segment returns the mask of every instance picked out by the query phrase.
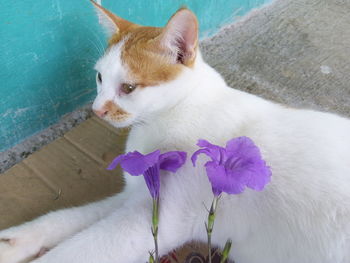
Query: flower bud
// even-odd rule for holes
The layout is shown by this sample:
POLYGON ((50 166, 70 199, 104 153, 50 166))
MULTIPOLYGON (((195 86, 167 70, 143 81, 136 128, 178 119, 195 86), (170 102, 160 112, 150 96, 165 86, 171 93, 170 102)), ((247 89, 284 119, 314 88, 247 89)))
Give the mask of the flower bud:
POLYGON ((154 263, 155 261, 153 254, 153 253, 150 252, 149 255, 150 253, 149 262, 150 263, 154 263))
POLYGON ((227 240, 227 241, 224 248, 222 252, 222 256, 220 262, 220 263, 224 263, 227 259, 229 255, 231 248, 232 242, 231 240, 227 240))

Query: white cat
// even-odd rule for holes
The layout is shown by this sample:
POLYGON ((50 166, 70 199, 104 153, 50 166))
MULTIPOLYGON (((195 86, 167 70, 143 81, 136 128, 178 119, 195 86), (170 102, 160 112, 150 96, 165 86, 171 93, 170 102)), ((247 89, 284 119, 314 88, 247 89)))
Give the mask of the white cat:
MULTIPOLYGON (((350 263, 350 121, 331 114, 288 108, 228 87, 221 76, 203 61, 198 48, 198 27, 196 17, 187 9, 179 9, 164 28, 143 27, 124 20, 94 3, 102 23, 111 37, 106 54, 96 63, 98 95, 93 106, 94 111, 102 118, 117 127, 133 125, 127 143, 127 151, 137 150, 147 153, 156 149, 187 151, 190 155, 198 148, 194 145, 201 138, 223 146, 231 138, 244 135, 252 138, 261 149, 264 158, 272 169, 272 181, 263 192, 246 191, 240 195, 230 196, 224 194, 220 202, 212 242, 221 247, 229 237, 233 242, 231 256, 237 263, 350 263)), ((154 243, 150 232, 151 200, 142 177, 125 176, 127 184, 124 192, 105 200, 84 206, 50 213, 28 223, 0 232, 0 263, 16 263, 29 261, 44 248, 51 248, 48 253, 30 262, 41 263, 137 263, 146 261, 154 243)), ((204 224, 207 212, 203 206, 203 201, 208 207, 212 199, 211 188, 201 164, 194 169, 188 160, 177 174, 162 174, 160 223, 159 230, 160 255, 191 240, 207 241, 204 224)), ((201 155, 200 163, 206 161, 205 157, 201 155)))

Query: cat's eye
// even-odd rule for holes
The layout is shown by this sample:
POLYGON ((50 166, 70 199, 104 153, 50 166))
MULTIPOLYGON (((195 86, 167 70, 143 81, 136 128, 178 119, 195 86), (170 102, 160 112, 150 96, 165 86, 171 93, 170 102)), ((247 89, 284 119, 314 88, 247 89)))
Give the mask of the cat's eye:
POLYGON ((132 92, 136 89, 136 85, 126 84, 128 83, 123 83, 121 86, 121 91, 126 94, 130 94, 132 92))
POLYGON ((102 84, 102 76, 100 72, 98 72, 97 75, 97 79, 100 84, 102 84))

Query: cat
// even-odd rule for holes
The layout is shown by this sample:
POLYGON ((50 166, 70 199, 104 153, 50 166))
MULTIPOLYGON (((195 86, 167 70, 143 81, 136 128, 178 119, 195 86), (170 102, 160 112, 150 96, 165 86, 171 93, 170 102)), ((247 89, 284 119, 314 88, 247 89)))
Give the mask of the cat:
MULTIPOLYGON (((217 72, 204 62, 198 47, 198 23, 195 15, 187 8, 180 8, 163 28, 145 27, 126 21, 93 2, 100 20, 110 38, 108 48, 96 65, 97 74, 96 78, 98 94, 93 104, 93 110, 97 115, 116 127, 132 126, 125 150, 147 153, 156 149, 185 151, 191 154, 197 149, 195 145, 198 139, 205 139, 222 146, 227 140, 239 136, 249 136, 260 148, 263 156, 272 170, 272 181, 263 192, 255 192, 248 189, 242 194, 234 196, 222 195, 211 242, 221 247, 228 238, 232 239, 231 259, 239 263, 350 263, 350 123, 348 119, 327 113, 289 108, 228 87, 223 79, 217 72)), ((30 262, 35 263, 134 263, 145 262, 154 245, 150 230, 152 203, 142 177, 125 176, 126 186, 122 193, 98 202, 79 207, 52 212, 33 221, 0 232, 0 263, 30 262)), ((207 213, 203 205, 210 206, 212 198, 211 188, 202 165, 193 166, 189 161, 175 174, 161 174, 161 200, 159 234, 159 252, 163 254, 192 240, 206 241, 204 223, 207 213)), ((199 162, 204 163, 205 157, 201 156, 199 162)))

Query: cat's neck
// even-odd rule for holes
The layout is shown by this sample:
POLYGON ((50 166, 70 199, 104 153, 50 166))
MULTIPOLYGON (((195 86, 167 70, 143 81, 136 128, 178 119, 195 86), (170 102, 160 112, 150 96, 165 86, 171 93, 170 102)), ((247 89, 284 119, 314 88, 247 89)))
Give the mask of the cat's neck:
POLYGON ((198 52, 196 61, 192 69, 187 69, 177 80, 171 83, 173 89, 176 89, 183 94, 180 100, 176 104, 171 106, 168 111, 161 112, 161 115, 166 115, 179 113, 190 108, 202 108, 204 104, 209 105, 213 103, 214 101, 219 99, 227 93, 230 93, 232 90, 218 72, 217 72, 204 61, 199 51, 198 52))
POLYGON ((160 112, 156 118, 163 122, 172 122, 178 119, 178 122, 174 125, 181 125, 180 121, 191 120, 202 118, 204 116, 208 119, 213 120, 227 115, 228 110, 230 118, 239 121, 246 111, 252 110, 252 104, 248 102, 253 102, 265 104, 266 101, 258 97, 232 88, 227 85, 223 77, 213 68, 204 61, 200 53, 198 53, 197 59, 193 69, 186 71, 174 84, 174 89, 179 88, 186 91, 186 92, 181 100, 167 110, 160 112))

